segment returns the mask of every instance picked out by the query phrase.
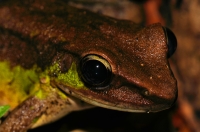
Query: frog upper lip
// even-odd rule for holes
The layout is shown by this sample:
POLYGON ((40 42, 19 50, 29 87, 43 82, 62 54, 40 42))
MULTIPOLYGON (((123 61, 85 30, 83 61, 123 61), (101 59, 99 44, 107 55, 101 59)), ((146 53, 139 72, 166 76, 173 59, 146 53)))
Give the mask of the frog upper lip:
POLYGON ((154 105, 155 104, 160 104, 158 105, 166 104, 167 107, 171 107, 177 99, 178 91, 176 85, 172 83, 172 84, 167 85, 164 87, 153 86, 149 87, 141 88, 140 86, 139 90, 140 88, 140 94, 144 96, 143 97, 147 99, 152 101, 154 105))
MULTIPOLYGON (((132 96, 134 96, 134 94, 141 95, 142 99, 139 100, 139 102, 132 102, 139 106, 138 108, 142 109, 142 108, 147 111, 151 112, 155 112, 164 110, 169 108, 176 102, 178 94, 177 85, 172 83, 171 85, 174 88, 168 88, 171 86, 169 85, 168 85, 169 87, 162 88, 160 87, 158 88, 162 89, 171 89, 168 91, 166 91, 170 94, 166 94, 164 91, 163 93, 161 92, 162 90, 157 93, 156 93, 153 91, 147 90, 152 88, 149 87, 145 88, 146 87, 137 86, 133 84, 127 84, 120 86, 122 87, 120 88, 125 87, 131 91, 132 91, 133 95, 132 96)), ((131 96, 131 92, 130 95, 128 96, 131 96)), ((139 96, 135 97, 138 98, 139 96)))
MULTIPOLYGON (((152 95, 150 96, 144 96, 142 97, 140 92, 139 90, 133 91, 132 92, 133 88, 130 88, 130 84, 128 87, 123 85, 119 88, 115 89, 116 88, 112 88, 108 90, 107 91, 108 97, 103 97, 98 93, 93 92, 89 90, 81 90, 82 92, 79 92, 68 87, 69 88, 64 88, 67 86, 63 85, 59 85, 60 88, 69 94, 73 94, 72 95, 77 97, 86 102, 94 105, 111 109, 123 111, 136 112, 142 113, 145 112, 156 112, 164 110, 170 108, 173 104, 175 102, 176 98, 172 98, 171 100, 167 99, 152 95), (122 97, 124 90, 126 94, 129 94, 122 97), (112 100, 110 96, 110 95, 114 95, 115 96, 112 100), (84 92, 87 96, 80 94, 84 91, 84 92), (117 90, 120 91, 122 91, 122 93, 118 93, 117 90), (96 98, 94 99, 91 97, 95 96, 96 98), (129 91, 125 91, 126 88, 129 91), (68 89, 68 91, 65 90, 68 89), (114 94, 117 93, 119 94, 114 94), (90 95, 93 94, 95 95, 90 95)), ((133 89, 137 89, 136 87, 133 89)))

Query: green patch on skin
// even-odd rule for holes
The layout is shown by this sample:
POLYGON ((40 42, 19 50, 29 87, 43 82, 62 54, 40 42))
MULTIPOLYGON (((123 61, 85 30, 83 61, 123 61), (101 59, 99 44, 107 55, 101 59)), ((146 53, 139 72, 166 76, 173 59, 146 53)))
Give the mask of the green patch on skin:
POLYGON ((35 117, 37 118, 34 118, 32 122, 33 124, 37 122, 39 119, 39 117, 35 117))
POLYGON ((31 39, 32 38, 40 34, 40 31, 38 30, 34 30, 36 31, 32 31, 30 34, 31 39))
POLYGON ((62 99, 66 99, 67 97, 64 93, 57 88, 54 88, 51 86, 50 77, 44 73, 41 73, 40 76, 40 89, 34 93, 35 96, 40 99, 45 99, 49 96, 51 95, 49 94, 53 94, 55 93, 59 95, 62 99))
POLYGON ((0 106, 0 118, 4 116, 8 111, 10 108, 10 106, 8 105, 3 105, 5 106, 0 106))
POLYGON ((52 74, 58 75, 57 76, 57 80, 68 86, 70 86, 76 89, 85 89, 84 83, 83 83, 79 77, 76 66, 75 62, 74 64, 73 62, 69 70, 65 73, 61 73, 59 66, 58 62, 57 64, 56 62, 54 65, 49 68, 49 72, 52 74))
POLYGON ((35 94, 36 97, 40 99, 45 99, 46 95, 44 95, 44 93, 42 89, 38 90, 35 94))
POLYGON ((48 68, 43 72, 37 66, 33 66, 33 68, 29 69, 24 69, 24 68, 20 66, 10 67, 9 63, 5 61, 1 61, 3 62, 0 62, 0 94, 0 105, 10 105, 10 110, 12 110, 26 99, 31 96, 35 96, 40 99, 44 99, 48 96, 53 93, 56 93, 65 100, 67 97, 63 92, 56 88, 53 88, 51 84, 51 79, 55 79, 55 83, 58 82, 70 87, 77 89, 86 89, 83 82, 80 80, 75 63, 72 63, 72 64, 69 70, 65 73, 61 73, 58 62, 48 68), (51 78, 51 75, 58 75, 55 77, 51 78))
POLYGON ((36 71, 36 67, 31 68, 33 69, 27 70, 26 70, 19 66, 13 67, 11 68, 8 62, 4 61, 2 62, 0 62, 0 87, 0 98, 1 96, 0 105, 2 105, 9 104, 11 107, 11 109, 15 108, 17 105, 23 101, 32 94, 33 91, 38 91, 35 89, 39 89, 39 81, 38 74, 34 71, 36 71))

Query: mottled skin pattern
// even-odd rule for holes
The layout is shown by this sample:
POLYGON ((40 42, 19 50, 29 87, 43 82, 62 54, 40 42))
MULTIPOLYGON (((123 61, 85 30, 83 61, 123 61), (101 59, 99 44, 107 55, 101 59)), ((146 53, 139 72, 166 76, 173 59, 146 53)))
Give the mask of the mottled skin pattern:
POLYGON ((11 132, 15 131, 18 132, 22 131, 23 132, 28 130, 28 128, 30 128, 32 124, 32 122, 35 118, 40 116, 43 111, 44 113, 45 107, 44 102, 36 98, 32 97, 31 97, 25 101, 22 105, 23 106, 19 106, 20 109, 16 109, 6 120, 1 126, 0 129, 1 132, 11 132), (35 107, 30 110, 30 106, 31 107, 33 106, 35 107))
MULTIPOLYGON (((109 62, 112 68, 113 75, 112 80, 106 89, 100 91, 87 88, 79 88, 67 86, 62 82, 57 82, 54 80, 55 76, 51 76, 52 80, 52 85, 71 95, 79 98, 87 102, 95 105, 118 110, 136 112, 154 112, 170 108, 176 99, 177 93, 176 81, 170 69, 167 58, 167 39, 161 24, 156 24, 143 28, 129 21, 124 21, 102 16, 83 10, 76 9, 68 6, 63 1, 45 1, 29 0, 27 1, 11 1, 1 2, 0 9, 0 60, 5 61, 9 61, 13 67, 19 65, 26 69, 30 69, 35 64, 43 70, 47 68, 54 62, 59 62, 61 73, 67 72, 73 61, 77 66, 77 70, 81 58, 88 54, 96 54, 101 56, 109 62)), ((23 109, 20 106, 18 110, 23 109)), ((49 101, 48 97, 46 100, 49 101)))

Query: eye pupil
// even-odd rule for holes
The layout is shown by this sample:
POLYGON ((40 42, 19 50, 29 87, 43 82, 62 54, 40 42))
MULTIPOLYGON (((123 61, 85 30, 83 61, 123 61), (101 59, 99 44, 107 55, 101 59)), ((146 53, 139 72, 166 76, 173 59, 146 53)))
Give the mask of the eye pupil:
MULTIPOLYGON (((92 86, 92 88, 98 89, 102 89, 102 88, 107 86, 110 80, 112 74, 109 66, 105 65, 102 61, 103 60, 105 62, 102 58, 100 59, 97 58, 99 57, 95 57, 91 55, 92 56, 87 56, 82 59, 80 65, 81 75, 82 77, 84 82, 88 85, 92 86)), ((109 63, 106 61, 108 63, 105 64, 109 63)))
POLYGON ((107 70, 104 65, 100 62, 96 60, 89 60, 88 62, 83 65, 83 69, 82 70, 84 71, 82 71, 85 78, 87 78, 88 82, 89 80, 91 84, 92 83, 99 84, 103 82, 107 75, 107 70))

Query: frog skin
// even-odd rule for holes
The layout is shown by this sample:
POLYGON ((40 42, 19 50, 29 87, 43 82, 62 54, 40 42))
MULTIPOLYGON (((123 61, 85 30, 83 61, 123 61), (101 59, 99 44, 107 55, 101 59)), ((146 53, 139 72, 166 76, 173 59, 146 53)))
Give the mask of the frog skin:
POLYGON ((177 96, 177 84, 169 65, 168 58, 172 55, 176 48, 176 39, 173 33, 168 29, 163 27, 158 23, 146 27, 142 27, 132 22, 123 20, 119 20, 89 12, 89 11, 74 8, 69 6, 64 2, 60 0, 42 0, 20 1, 8 0, 0 2, 0 74, 1 78, 0 83, 0 105, 10 105, 10 113, 6 114, 4 122, 0 125, 0 131, 8 132, 12 131, 23 132, 27 130, 56 120, 72 111, 92 107, 91 105, 98 106, 110 109, 132 112, 158 112, 170 108, 176 100, 177 96))

